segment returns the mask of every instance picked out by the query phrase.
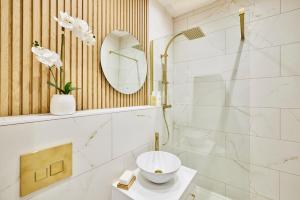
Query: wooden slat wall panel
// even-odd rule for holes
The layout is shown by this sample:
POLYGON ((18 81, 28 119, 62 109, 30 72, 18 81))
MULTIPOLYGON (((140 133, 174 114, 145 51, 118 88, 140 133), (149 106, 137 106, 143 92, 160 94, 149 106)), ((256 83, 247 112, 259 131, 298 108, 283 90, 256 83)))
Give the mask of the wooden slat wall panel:
MULTIPOLYGON (((60 53, 60 37, 61 29, 53 19, 53 16, 57 16, 59 11, 66 11, 70 14, 88 21, 97 39, 96 45, 91 47, 84 45, 68 31, 66 31, 65 60, 65 73, 63 77, 66 81, 72 81, 74 85, 82 89, 73 92, 77 102, 77 110, 103 108, 128 106, 145 105, 148 103, 147 81, 141 90, 134 94, 130 95, 121 94, 112 88, 106 80, 100 65, 99 51, 102 43, 106 35, 114 29, 127 30, 140 40, 146 52, 148 38, 147 34, 148 30, 148 0, 22 0, 0 0, 0 112, 0 116, 18 115, 49 112, 49 107, 51 96, 57 92, 54 88, 49 88, 46 84, 50 77, 45 66, 41 65, 33 56, 31 52, 32 41, 37 40, 44 46, 60 53)), ((58 71, 55 76, 59 79, 58 71)))

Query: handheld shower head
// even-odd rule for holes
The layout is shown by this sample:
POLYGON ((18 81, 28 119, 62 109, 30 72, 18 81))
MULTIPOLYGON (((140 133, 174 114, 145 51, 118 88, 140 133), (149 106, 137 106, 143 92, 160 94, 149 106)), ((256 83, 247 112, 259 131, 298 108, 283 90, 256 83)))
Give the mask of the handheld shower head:
POLYGON ((202 30, 198 27, 194 27, 194 28, 189 29, 182 32, 182 33, 187 39, 192 40, 200 38, 205 36, 205 35, 202 30))

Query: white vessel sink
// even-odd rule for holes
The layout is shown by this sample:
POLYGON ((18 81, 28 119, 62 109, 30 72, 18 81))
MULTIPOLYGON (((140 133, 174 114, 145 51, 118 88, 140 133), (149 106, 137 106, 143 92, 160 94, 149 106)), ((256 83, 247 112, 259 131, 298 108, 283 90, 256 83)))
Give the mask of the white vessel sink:
POLYGON ((160 184, 165 183, 171 180, 175 175, 181 166, 181 162, 178 157, 170 153, 162 151, 151 151, 142 154, 138 157, 136 161, 137 165, 141 171, 141 174, 147 179, 152 182, 160 184))

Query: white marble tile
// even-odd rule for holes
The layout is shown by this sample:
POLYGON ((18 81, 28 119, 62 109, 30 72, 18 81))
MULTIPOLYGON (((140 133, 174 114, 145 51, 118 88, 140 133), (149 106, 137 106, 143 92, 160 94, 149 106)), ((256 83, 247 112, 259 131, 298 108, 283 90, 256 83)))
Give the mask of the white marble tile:
POLYGON ((253 2, 253 6, 251 10, 251 20, 255 20, 270 16, 276 15, 280 14, 280 0, 254 0, 253 2))
POLYGON ((222 81, 223 79, 222 74, 220 73, 222 70, 222 56, 217 56, 219 57, 208 58, 196 60, 189 63, 190 72, 191 80, 197 79, 195 80, 199 81, 197 82, 202 81, 206 82, 211 81, 222 81))
POLYGON ((244 7, 247 13, 250 6, 251 6, 252 2, 251 0, 243 0, 241 1, 216 1, 195 11, 194 13, 189 16, 187 16, 189 20, 189 26, 192 26, 199 23, 204 24, 204 23, 208 23, 216 21, 221 20, 227 17, 237 15, 239 8, 244 7))
POLYGON ((250 77, 252 78, 269 77, 273 77, 280 76, 280 47, 270 47, 272 48, 259 49, 250 51, 250 77))
POLYGON ((115 158, 130 151, 132 149, 152 141, 154 137, 155 128, 155 117, 156 115, 155 110, 146 110, 144 111, 128 112, 113 114, 112 117, 113 152, 113 158, 115 158))
POLYGON ((203 130, 199 129, 185 126, 176 126, 174 129, 174 134, 177 138, 176 139, 176 143, 175 145, 179 148, 185 151, 193 152, 197 153, 201 155, 214 155, 225 156, 226 151, 225 150, 226 146, 225 141, 225 133, 203 130))
POLYGON ((266 197, 264 197, 256 193, 250 193, 250 199, 253 200, 272 200, 266 197))
POLYGON ((263 196, 273 200, 279 200, 279 172, 274 170, 269 169, 252 165, 251 168, 251 176, 250 174, 251 183, 250 187, 251 193, 253 193, 257 195, 263 196))
POLYGON ((280 109, 270 108, 251 108, 251 127, 250 129, 251 135, 254 135, 262 137, 277 139, 280 139, 280 109))
POLYGON ((221 67, 219 68, 223 69, 219 72, 223 77, 224 81, 225 80, 246 79, 250 77, 250 59, 248 50, 243 52, 240 52, 223 56, 220 63, 221 67))
MULTIPOLYGON (((211 190, 198 186, 196 186, 194 190, 194 193, 196 197, 196 199, 207 200, 230 200, 229 198, 225 197, 225 195, 220 194, 211 190)), ((191 198, 190 198, 186 200, 191 200, 191 198)))
POLYGON ((229 199, 244 200, 250 200, 251 196, 250 192, 246 189, 242 189, 237 186, 226 185, 226 195, 229 199))
POLYGON ((280 199, 283 200, 299 200, 300 194, 300 189, 299 191, 300 185, 300 176, 296 176, 291 174, 281 173, 280 174, 280 199))
POLYGON ((193 105, 206 106, 223 106, 225 105, 226 95, 226 85, 225 81, 209 82, 196 81, 198 80, 194 78, 193 85, 194 83, 193 90, 193 96, 192 103, 193 105))
POLYGON ((299 21, 300 17, 300 10, 295 10, 295 11, 278 15, 261 20, 256 21, 252 23, 248 29, 249 34, 245 37, 248 38, 248 43, 251 49, 263 48, 273 46, 290 43, 300 41, 300 27, 294 25, 299 21))
POLYGON ((248 80, 233 80, 231 81, 227 81, 226 84, 226 105, 231 106, 249 106, 250 104, 250 81, 248 80))
POLYGON ((180 157, 185 165, 194 169, 197 170, 200 175, 216 180, 220 181, 225 183, 242 189, 249 190, 249 186, 250 182, 249 178, 250 166, 244 163, 222 157, 212 156, 203 156, 195 153, 187 152, 189 153, 184 153, 180 155, 180 157))
POLYGON ((69 181, 48 189, 47 191, 41 193, 37 193, 31 200, 41 200, 62 199, 66 199, 81 200, 85 199, 94 200, 100 199, 107 200, 111 199, 111 185, 121 174, 121 173, 127 169, 135 169, 135 159, 131 154, 127 154, 106 164, 100 167, 90 171, 78 177, 73 178, 69 181))
POLYGON ((224 53, 225 49, 225 33, 226 32, 222 31, 220 32, 216 32, 199 39, 191 41, 185 39, 185 40, 178 42, 177 41, 174 45, 174 61, 175 63, 193 60, 221 55, 224 53))
MULTIPOLYGON (((192 21, 189 21, 189 28, 197 26, 201 27, 204 33, 208 34, 225 29, 231 27, 235 26, 240 24, 240 21, 239 16, 238 18, 236 14, 231 15, 225 16, 216 20, 202 23, 200 22, 195 21, 195 19, 192 19, 192 21)), ((246 12, 245 15, 245 23, 249 23, 250 16, 249 12, 246 12)), ((191 18, 193 18, 192 16, 191 18)))
POLYGON ((226 55, 223 55, 211 58, 202 59, 195 61, 189 63, 191 77, 200 81, 206 82, 213 81, 231 80, 240 79, 244 79, 249 78, 250 74, 249 63, 250 65, 249 56, 249 52, 241 52, 243 53, 238 53, 226 55))
POLYGON ((192 94, 193 88, 193 84, 188 82, 187 83, 179 84, 174 84, 173 89, 174 87, 174 103, 177 104, 192 104, 193 96, 193 92, 192 94))
POLYGON ((195 182, 197 185, 210 191, 213 192, 220 194, 224 196, 226 195, 226 192, 225 183, 209 178, 205 176, 197 175, 195 182))
POLYGON ((187 125, 189 121, 189 115, 191 110, 191 106, 189 105, 179 105, 175 104, 173 107, 173 119, 175 124, 182 125, 187 125))
POLYGON ((258 79, 254 79, 250 81, 251 93, 250 98, 251 96, 251 107, 269 107, 292 108, 296 108, 300 107, 300 89, 299 91, 300 77, 281 77, 279 78, 272 78, 258 79))
POLYGON ((283 109, 281 113, 281 138, 287 140, 293 141, 300 142, 300 131, 299 133, 300 127, 300 110, 298 109, 283 109))
POLYGON ((250 78, 271 77, 280 76, 280 47, 273 47, 271 48, 254 50, 249 52, 247 50, 246 52, 230 54, 225 56, 219 56, 211 58, 197 60, 197 61, 190 62, 190 73, 192 77, 196 77, 200 81, 209 81, 228 80, 243 79, 250 78))
MULTIPOLYGON (((76 129, 76 125, 72 119, 63 119, 61 120, 45 122, 39 122, 27 124, 21 124, 17 125, 5 126, 0 127, 1 138, 0 143, 1 150, 0 153, 0 158, 6 162, 0 162, 0 180, 0 190, 9 186, 12 185, 19 180, 19 165, 20 155, 32 152, 46 148, 66 143, 73 142, 75 150, 78 145, 80 140, 79 135, 80 132, 76 129)), ((83 160, 82 164, 86 163, 83 160)))
POLYGON ((66 143, 73 142, 73 157, 74 163, 73 172, 73 176, 76 176, 85 172, 93 168, 111 160, 111 115, 100 115, 98 116, 91 116, 67 119, 56 120, 44 122, 38 122, 34 123, 0 127, 1 137, 6 138, 2 140, 1 148, 3 148, 0 158, 7 161, 5 163, 1 162, 0 166, 1 170, 1 189, 5 188, 19 181, 19 156, 23 154, 66 143))
POLYGON ((281 46, 281 73, 283 76, 300 75, 300 59, 299 55, 300 49, 300 43, 296 43, 294 44, 281 46))
POLYGON ((249 135, 231 134, 227 134, 226 137, 226 153, 227 157, 232 159, 249 163, 250 161, 250 139, 249 135))
MULTIPOLYGON (((155 114, 158 109, 154 108, 134 112, 129 110, 118 113, 116 115, 125 113, 135 117, 127 118, 125 122, 132 122, 132 132, 140 134, 135 138, 135 144, 143 144, 135 147, 132 145, 122 157, 112 160, 112 122, 111 113, 100 115, 74 117, 67 119, 61 119, 39 122, 6 126, 0 126, 0 133, 1 138, 0 142, 0 158, 7 162, 0 162, 0 199, 7 200, 31 199, 35 200, 60 199, 91 199, 110 199, 111 183, 126 169, 134 169, 136 157, 141 153, 152 149, 153 145, 148 142, 152 141, 154 132, 147 129, 147 126, 155 129, 158 125, 155 119, 158 118, 155 114), (73 142, 73 176, 38 191, 23 198, 19 198, 19 156, 26 153, 66 143, 73 142), (150 132, 152 139, 145 143, 144 140, 150 132), (140 120, 140 118, 147 118, 146 120, 140 120), (140 123, 140 127, 135 125, 140 123)), ((122 121, 115 121, 115 126, 124 128, 124 117, 122 121)), ((127 133, 125 129, 120 133, 127 133)))
POLYGON ((236 26, 231 28, 226 29, 226 54, 230 54, 239 52, 248 51, 249 49, 248 34, 248 26, 245 26, 245 41, 241 40, 240 26, 236 26))
POLYGON ((174 75, 173 80, 174 84, 181 84, 187 82, 191 81, 190 80, 190 75, 189 64, 187 63, 181 63, 177 64, 174 64, 174 75))
POLYGON ((194 106, 191 113, 189 125, 193 127, 202 128, 202 129, 220 131, 234 133, 249 134, 250 128, 250 117, 249 108, 239 107, 202 107, 194 106))
POLYGON ((300 7, 300 2, 297 0, 281 0, 281 10, 282 12, 286 12, 292 10, 299 9, 300 7))
POLYGON ((279 140, 275 140, 267 139, 263 138, 251 137, 250 141, 251 145, 250 147, 251 163, 261 166, 281 171, 295 174, 300 175, 300 160, 299 156, 300 148, 300 143, 290 142, 279 140))
POLYGON ((73 118, 77 128, 80 132, 80 138, 78 141, 78 146, 74 146, 74 152, 77 156, 74 157, 74 163, 75 163, 73 171, 74 174, 79 174, 109 161, 112 159, 112 141, 111 128, 112 124, 111 115, 100 116, 91 117, 73 118))

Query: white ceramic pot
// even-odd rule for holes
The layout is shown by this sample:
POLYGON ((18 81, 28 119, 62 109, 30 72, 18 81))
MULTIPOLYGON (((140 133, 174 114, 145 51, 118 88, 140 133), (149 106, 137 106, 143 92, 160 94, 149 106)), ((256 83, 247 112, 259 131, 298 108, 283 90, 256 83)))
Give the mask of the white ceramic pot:
POLYGON ((75 99, 73 95, 61 95, 57 94, 52 96, 50 104, 50 113, 54 115, 69 115, 75 113, 76 109, 76 103, 75 99))

